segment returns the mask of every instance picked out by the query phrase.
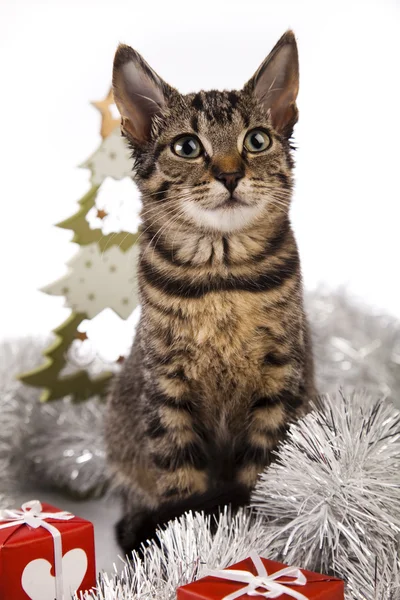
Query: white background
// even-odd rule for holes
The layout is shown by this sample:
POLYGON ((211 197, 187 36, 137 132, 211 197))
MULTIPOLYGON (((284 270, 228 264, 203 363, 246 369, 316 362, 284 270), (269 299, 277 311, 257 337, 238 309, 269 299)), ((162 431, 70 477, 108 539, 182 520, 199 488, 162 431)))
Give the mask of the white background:
POLYGON ((399 4, 392 0, 359 1, 220 1, 216 0, 156 1, 0 0, 0 190, 1 212, 0 245, 0 337, 47 332, 64 321, 69 311, 62 307, 63 299, 44 295, 36 290, 65 274, 64 262, 73 255, 77 247, 69 242, 72 233, 52 226, 76 211, 77 201, 89 187, 89 173, 75 168, 98 147, 100 116, 88 101, 103 99, 110 85, 113 54, 119 40, 134 46, 166 80, 185 92, 206 88, 239 88, 249 78, 283 32, 291 26, 298 37, 301 69, 300 120, 296 130, 297 154, 297 185, 292 215, 302 257, 304 277, 308 289, 323 281, 333 288, 344 283, 353 295, 400 317, 399 250, 400 195, 398 182, 400 101, 399 96, 399 4))

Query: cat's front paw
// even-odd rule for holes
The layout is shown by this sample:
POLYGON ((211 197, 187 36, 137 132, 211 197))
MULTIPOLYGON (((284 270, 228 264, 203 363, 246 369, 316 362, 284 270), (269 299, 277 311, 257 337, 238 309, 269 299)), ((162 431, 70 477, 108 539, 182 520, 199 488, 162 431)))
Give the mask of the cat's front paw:
POLYGON ((121 518, 115 527, 116 538, 119 545, 125 554, 129 556, 134 551, 141 552, 141 545, 148 540, 153 539, 157 525, 153 512, 149 511, 143 511, 133 514, 128 514, 121 518))

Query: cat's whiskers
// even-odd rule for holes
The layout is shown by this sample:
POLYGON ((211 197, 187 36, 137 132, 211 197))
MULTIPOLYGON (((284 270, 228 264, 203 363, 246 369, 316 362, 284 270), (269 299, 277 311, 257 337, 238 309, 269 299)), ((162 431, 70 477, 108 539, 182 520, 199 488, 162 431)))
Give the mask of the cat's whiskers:
POLYGON ((266 219, 269 225, 273 224, 273 215, 270 210, 267 209, 272 206, 278 212, 282 214, 287 214, 288 210, 288 205, 275 200, 272 196, 268 196, 268 201, 269 202, 265 203, 265 194, 259 193, 254 195, 257 201, 256 205, 263 204, 265 205, 265 208, 260 215, 259 219, 266 219))
MULTIPOLYGON (((182 210, 181 212, 175 215, 175 221, 172 220, 172 224, 170 219, 167 223, 166 223, 164 228, 160 228, 165 231, 166 227, 168 226, 172 227, 175 222, 177 222, 180 217, 184 216, 184 211, 182 210)), ((161 236, 163 232, 164 231, 160 231, 158 236, 154 243, 153 248, 153 256, 154 254, 156 245, 161 236)), ((178 232, 185 223, 185 221, 181 221, 180 225, 178 229, 178 232)), ((173 252, 173 244, 172 242, 171 251, 171 255, 173 252)))
MULTIPOLYGON (((165 214, 161 214, 148 225, 148 227, 142 231, 137 239, 136 243, 138 243, 141 239, 144 234, 152 227, 153 223, 156 223, 161 220, 165 218, 165 214)), ((157 211, 157 206, 152 206, 146 211, 139 214, 141 220, 143 224, 144 222, 145 221, 141 218, 149 215, 148 214, 154 211, 157 211)), ((186 199, 184 197, 181 197, 173 199, 174 201, 169 204, 169 209, 170 207, 174 208, 179 205, 182 199, 186 199)))
MULTIPOLYGON (((189 199, 191 198, 191 192, 186 191, 173 196, 167 197, 165 200, 165 205, 172 206, 176 205, 179 201, 189 199)), ((153 210, 159 210, 160 205, 157 201, 157 199, 153 200, 147 210, 149 212, 153 210)), ((146 213, 142 212, 138 215, 140 216, 146 213)), ((163 203, 164 205, 164 200, 163 203)))
MULTIPOLYGON (((145 197, 152 197, 161 194, 165 194, 165 191, 161 190, 162 191, 148 192, 144 192, 143 195, 145 197)), ((183 191, 183 193, 198 193, 195 191, 199 189, 198 188, 194 186, 190 186, 192 187, 185 187, 183 191)), ((200 190, 203 191, 203 188, 200 190)))
MULTIPOLYGON (((180 194, 167 198, 166 202, 169 208, 174 208, 181 203, 182 200, 187 200, 191 199, 192 195, 192 189, 188 189, 180 194)), ((142 211, 139 215, 143 223, 143 218, 156 211, 158 212, 158 208, 157 203, 148 207, 147 211, 142 211)), ((138 243, 141 238, 153 224, 159 221, 164 218, 164 215, 161 215, 150 224, 146 229, 142 231, 138 238, 136 243, 138 243)), ((178 216, 185 216, 184 210, 178 216)), ((157 192, 153 193, 157 195, 157 192)), ((169 220, 167 223, 171 222, 169 220)))
POLYGON ((277 189, 276 187, 266 184, 262 186, 258 185, 259 186, 252 186, 252 189, 263 190, 266 192, 273 194, 277 194, 283 197, 290 199, 292 194, 291 190, 288 190, 280 188, 277 189))
MULTIPOLYGON (((174 218, 177 218, 182 215, 179 211, 178 213, 174 213, 158 230, 153 236, 150 241, 148 245, 150 245, 152 242, 154 238, 159 232, 161 230, 171 222, 174 218)), ((165 219, 165 215, 163 214, 156 219, 152 220, 150 224, 146 229, 142 231, 139 237, 140 238, 156 223, 163 219, 165 219)), ((175 206, 179 203, 177 202, 176 202, 174 206, 175 206)), ((148 246, 147 246, 145 250, 146 251, 148 246)))
MULTIPOLYGON (((173 252, 174 246, 175 241, 177 237, 180 232, 182 227, 185 223, 185 221, 182 221, 172 241, 171 246, 171 252, 173 252)), ((200 238, 200 233, 199 236, 200 238)))
MULTIPOLYGON (((123 238, 118 245, 118 248, 121 249, 121 247, 124 242, 130 235, 135 235, 130 232, 127 232, 123 238)), ((105 250, 104 248, 102 255, 102 259, 103 257, 105 250)))
MULTIPOLYGON (((107 248, 109 243, 117 234, 116 232, 112 232, 111 234, 107 234, 110 236, 106 243, 101 255, 101 260, 103 260, 103 257, 105 252, 107 248)), ((100 243, 103 239, 107 237, 106 233, 105 235, 104 233, 100 238, 97 243, 100 244, 100 243)))
POLYGON ((290 203, 286 202, 282 199, 273 195, 271 195, 269 199, 271 201, 280 206, 285 207, 283 208, 288 208, 289 204, 290 203))
MULTIPOLYGON (((106 251, 113 238, 123 232, 112 232, 109 234, 102 234, 97 243, 99 244, 104 238, 109 237, 102 251, 101 255, 101 259, 103 259, 104 254, 106 251)), ((178 196, 168 199, 169 204, 172 204, 172 206, 178 205, 181 199, 185 199, 184 195, 178 196)), ((151 207, 146 211, 138 213, 140 218, 148 214, 152 211, 157 209, 157 205, 151 207)), ((118 245, 118 248, 120 248, 129 235, 136 235, 131 232, 127 232, 123 238, 118 245)), ((140 234, 136 240, 135 244, 139 244, 138 243, 143 234, 146 230, 140 234)))
MULTIPOLYGON (((137 240, 137 244, 139 242, 145 233, 147 233, 147 231, 153 227, 153 225, 164 219, 165 219, 165 215, 160 215, 158 218, 153 220, 148 227, 141 232, 137 240)), ((176 216, 174 212, 174 214, 171 218, 175 217, 176 216)), ((166 222, 168 223, 171 219, 170 219, 166 222)))
POLYGON ((274 188, 265 186, 264 188, 254 187, 251 188, 252 193, 254 193, 260 196, 265 198, 276 197, 280 199, 290 201, 291 199, 291 193, 284 190, 277 190, 274 188))
POLYGON ((287 208, 289 207, 291 199, 287 196, 282 194, 279 194, 279 192, 274 192, 270 194, 270 198, 274 201, 287 208))
POLYGON ((271 217, 273 216, 268 208, 270 209, 273 208, 279 213, 282 214, 287 214, 288 212, 288 206, 275 201, 272 197, 268 202, 267 209, 267 214, 271 217))
POLYGON ((287 211, 288 210, 291 198, 291 192, 284 190, 277 190, 268 186, 265 186, 265 191, 260 192, 258 187, 258 196, 265 197, 268 199, 268 204, 283 208, 287 211))
MULTIPOLYGON (((273 202, 272 202, 269 204, 270 208, 273 208, 275 214, 278 213, 282 215, 283 215, 287 214, 287 210, 286 210, 273 202)), ((272 216, 270 213, 270 217, 272 218, 272 216)))
POLYGON ((160 236, 162 232, 170 223, 174 221, 174 219, 177 220, 181 214, 182 213, 177 213, 179 214, 175 214, 169 219, 168 219, 166 223, 164 223, 152 237, 143 252, 141 260, 142 260, 149 247, 149 246, 153 245, 153 251, 152 258, 154 257, 155 247, 160 236), (153 244, 153 239, 154 241, 156 237, 157 238, 154 245, 153 244))
MULTIPOLYGON (((135 244, 138 245, 142 238, 145 233, 151 228, 154 223, 156 223, 162 219, 165 218, 164 215, 160 215, 157 219, 155 219, 142 231, 141 232, 137 238, 135 244)), ((121 243, 122 244, 124 240, 122 240, 121 243)))
MULTIPOLYGON (((185 195, 181 195, 181 196, 172 197, 167 199, 166 204, 169 207, 167 208, 174 207, 179 204, 181 200, 185 200, 190 198, 191 197, 185 195)), ((139 213, 139 217, 141 218, 148 215, 149 213, 153 212, 157 212, 158 215, 160 209, 159 205, 154 203, 145 210, 143 210, 139 213)))

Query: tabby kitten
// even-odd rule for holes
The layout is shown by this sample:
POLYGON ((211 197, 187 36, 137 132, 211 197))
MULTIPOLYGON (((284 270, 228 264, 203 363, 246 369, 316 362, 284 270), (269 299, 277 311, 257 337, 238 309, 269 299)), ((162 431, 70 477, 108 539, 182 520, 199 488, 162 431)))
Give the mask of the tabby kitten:
POLYGON ((183 95, 163 81, 133 49, 122 44, 116 52, 113 75, 114 98, 122 118, 122 133, 129 140, 135 162, 134 176, 142 195, 139 277, 142 312, 131 353, 112 388, 106 422, 109 463, 123 495, 125 515, 116 528, 123 551, 128 552, 154 533, 155 526, 189 509, 216 510, 219 504, 231 502, 235 507, 246 502, 260 472, 270 463, 271 453, 285 434, 289 423, 303 414, 314 391, 312 354, 303 303, 299 256, 288 216, 293 180, 290 138, 297 119, 298 57, 295 36, 288 30, 242 91, 204 91, 183 95))

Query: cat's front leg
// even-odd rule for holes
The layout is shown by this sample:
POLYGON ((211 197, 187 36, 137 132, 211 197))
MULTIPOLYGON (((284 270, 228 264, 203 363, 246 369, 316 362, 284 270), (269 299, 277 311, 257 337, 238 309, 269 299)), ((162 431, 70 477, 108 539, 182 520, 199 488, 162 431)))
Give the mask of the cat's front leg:
POLYGON ((247 423, 240 444, 236 447, 235 456, 235 473, 237 481, 252 489, 256 482, 259 474, 270 464, 273 457, 272 453, 276 448, 279 442, 285 435, 287 428, 287 416, 283 405, 279 399, 261 395, 255 395, 251 402, 247 423))
POLYGON ((247 425, 243 440, 236 452, 235 462, 236 466, 236 480, 252 489, 257 481, 259 474, 270 464, 274 457, 274 452, 279 444, 285 437, 290 424, 298 415, 302 414, 306 401, 302 387, 297 385, 283 386, 279 391, 271 389, 271 378, 267 377, 265 388, 254 394, 250 403, 247 425))
POLYGON ((147 502, 138 501, 138 487, 142 492, 145 482, 137 475, 134 480, 135 486, 134 495, 128 494, 124 502, 124 515, 116 527, 116 536, 119 544, 126 554, 140 549, 141 544, 155 537, 156 528, 192 508, 201 510, 203 506, 202 498, 208 487, 208 458, 201 442, 196 435, 190 416, 183 408, 169 407, 162 406, 155 409, 150 409, 147 418, 147 466, 142 469, 147 481, 153 481, 152 493, 147 490, 147 502))
MULTIPOLYGON (((140 549, 141 544, 147 540, 155 537, 156 529, 187 510, 203 510, 206 506, 209 477, 208 478, 209 459, 206 449, 206 444, 202 438, 194 416, 195 408, 189 400, 172 398, 160 393, 153 392, 145 420, 146 432, 147 478, 151 475, 151 479, 154 483, 152 505, 144 506, 140 504, 125 502, 125 514, 116 527, 116 533, 119 544, 126 553, 140 549)), ((137 477, 136 484, 141 484, 137 477)))
POLYGON ((164 393, 152 393, 152 407, 147 416, 148 455, 150 463, 157 472, 157 496, 160 502, 183 498, 196 493, 202 493, 207 489, 209 461, 205 436, 201 430, 201 426, 196 405, 190 398, 169 396, 164 393))

